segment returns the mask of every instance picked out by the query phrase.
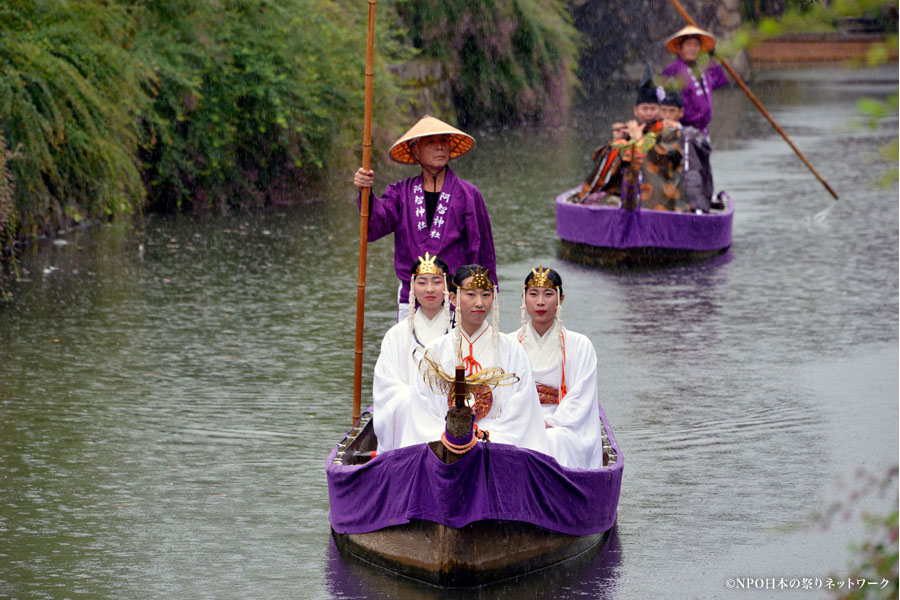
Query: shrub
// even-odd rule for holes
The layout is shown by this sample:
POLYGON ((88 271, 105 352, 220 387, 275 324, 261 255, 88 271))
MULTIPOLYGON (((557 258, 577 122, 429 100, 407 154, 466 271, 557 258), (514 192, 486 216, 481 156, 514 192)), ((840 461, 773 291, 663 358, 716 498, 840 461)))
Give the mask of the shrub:
POLYGON ((579 36, 563 3, 558 1, 522 0, 408 0, 398 5, 398 11, 409 32, 409 43, 420 50, 423 56, 444 61, 448 66, 456 109, 460 123, 514 123, 560 119, 568 109, 579 48, 579 36))
POLYGON ((150 74, 128 49, 133 40, 132 18, 126 9, 100 0, 86 0, 79 2, 36 2, 28 0, 11 0, 0 7, 0 131, 13 148, 21 147, 19 158, 7 165, 16 183, 14 194, 23 232, 33 236, 85 218, 109 217, 137 210, 145 194, 136 160, 139 132, 136 122, 150 102, 141 85, 150 74))
MULTIPOLYGON (((299 196, 306 183, 325 174, 330 156, 357 147, 362 120, 364 80, 365 10, 359 3, 345 10, 338 3, 307 0, 236 0, 198 3, 190 0, 147 0, 136 3, 142 14, 142 54, 155 73, 153 107, 145 122, 146 140, 141 153, 147 185, 154 208, 173 208, 185 205, 261 204, 299 196)), ((387 99, 392 89, 385 70, 378 77, 381 113, 396 114, 387 99)), ((397 49, 382 32, 381 54, 397 49)), ((382 23, 391 22, 381 13, 382 23)))

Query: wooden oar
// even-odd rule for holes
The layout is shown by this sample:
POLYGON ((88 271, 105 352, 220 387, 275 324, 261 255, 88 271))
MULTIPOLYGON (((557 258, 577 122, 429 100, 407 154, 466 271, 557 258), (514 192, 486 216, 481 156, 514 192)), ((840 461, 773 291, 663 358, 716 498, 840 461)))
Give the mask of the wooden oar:
MULTIPOLYGON (((838 195, 810 163, 801 151, 796 147, 792 141, 782 129, 774 120, 765 108, 727 62, 721 57, 717 56, 718 60, 753 103, 768 120, 811 171, 819 180, 835 199, 838 199, 838 195)), ((677 0, 670 0, 671 4, 678 10, 686 21, 692 26, 698 27, 696 23, 688 14, 677 0)))
MULTIPOLYGON (((361 409, 362 361, 364 322, 368 225, 370 188, 363 188, 361 192, 360 220, 359 259, 355 353, 353 409, 352 416, 352 427, 356 427, 359 421, 361 409)), ((374 56, 374 29, 376 0, 368 0, 368 23, 365 74, 365 99, 362 168, 369 171, 371 160, 372 96, 373 96, 374 56)))

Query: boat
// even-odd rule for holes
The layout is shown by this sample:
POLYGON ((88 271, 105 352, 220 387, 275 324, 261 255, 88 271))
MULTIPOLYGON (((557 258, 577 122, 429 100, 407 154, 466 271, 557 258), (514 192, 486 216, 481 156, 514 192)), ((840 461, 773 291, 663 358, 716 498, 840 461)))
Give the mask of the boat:
POLYGON ((329 517, 334 540, 339 552, 404 576, 441 587, 476 587, 559 565, 602 546, 616 522, 624 461, 600 405, 605 467, 596 470, 566 469, 551 457, 532 450, 495 442, 477 443, 470 451, 445 462, 439 457, 443 448, 440 441, 400 448, 377 455, 371 408, 362 413, 358 423, 329 454, 326 466, 330 506, 329 517))
POLYGON ((717 195, 710 212, 701 214, 641 209, 628 210, 615 206, 578 203, 571 200, 581 188, 577 187, 559 194, 556 199, 556 214, 557 234, 560 239, 560 257, 568 261, 603 267, 661 266, 676 263, 703 261, 724 253, 731 247, 734 207, 730 196, 724 191, 717 195))
POLYGON ((874 46, 881 45, 887 53, 889 60, 897 61, 897 48, 888 43, 887 36, 881 32, 858 32, 804 33, 786 34, 759 41, 748 48, 748 56, 754 69, 819 66, 853 61, 864 63, 868 54, 872 51, 874 46))

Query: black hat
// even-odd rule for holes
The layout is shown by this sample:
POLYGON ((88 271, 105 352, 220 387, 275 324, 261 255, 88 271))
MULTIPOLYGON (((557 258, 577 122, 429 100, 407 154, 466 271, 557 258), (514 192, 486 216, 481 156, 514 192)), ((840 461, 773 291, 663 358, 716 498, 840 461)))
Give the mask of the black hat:
POLYGON ((659 104, 665 97, 665 91, 661 86, 657 86, 653 80, 652 73, 648 67, 645 72, 639 88, 635 105, 647 103, 659 104))
POLYGON ((661 105, 674 106, 681 108, 683 105, 682 101, 681 92, 677 90, 670 89, 666 89, 665 94, 665 98, 661 101, 661 105))

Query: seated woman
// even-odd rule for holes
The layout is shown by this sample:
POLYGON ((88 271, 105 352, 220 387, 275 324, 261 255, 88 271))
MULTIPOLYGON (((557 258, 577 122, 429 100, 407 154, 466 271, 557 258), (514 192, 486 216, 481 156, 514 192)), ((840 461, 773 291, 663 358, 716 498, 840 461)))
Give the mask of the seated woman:
POLYGON ((393 326, 384 337, 373 374, 373 426, 378 441, 377 452, 384 452, 399 447, 400 432, 405 421, 411 394, 410 377, 418 374, 416 351, 438 337, 448 332, 450 327, 449 292, 447 283, 448 267, 443 260, 426 252, 424 257, 419 257, 413 266, 410 284, 411 289, 408 318, 393 326))
MULTIPOLYGON (((483 267, 476 265, 464 265, 455 272, 452 283, 459 289, 450 296, 456 307, 458 324, 451 332, 437 339, 428 346, 427 357, 446 373, 453 374, 457 365, 464 365, 469 382, 492 368, 501 368, 508 378, 494 388, 484 384, 476 392, 473 407, 476 424, 481 432, 488 432, 490 441, 515 445, 546 453, 546 436, 541 409, 528 360, 522 347, 513 340, 500 334, 497 323, 499 308, 496 301, 496 290, 483 267), (493 314, 491 322, 486 321, 488 314, 493 314)), ((445 429, 445 419, 451 399, 431 387, 423 374, 417 377, 402 439, 403 446, 439 440, 445 429)), ((424 368, 429 360, 421 362, 424 368)))
POLYGON ((597 358, 592 343, 586 336, 563 328, 561 317, 561 305, 564 299, 561 277, 552 268, 544 269, 541 265, 527 276, 524 283, 521 328, 508 336, 521 344, 530 360, 547 430, 548 451, 561 465, 572 468, 596 469, 603 467, 601 425, 597 404, 597 358))

